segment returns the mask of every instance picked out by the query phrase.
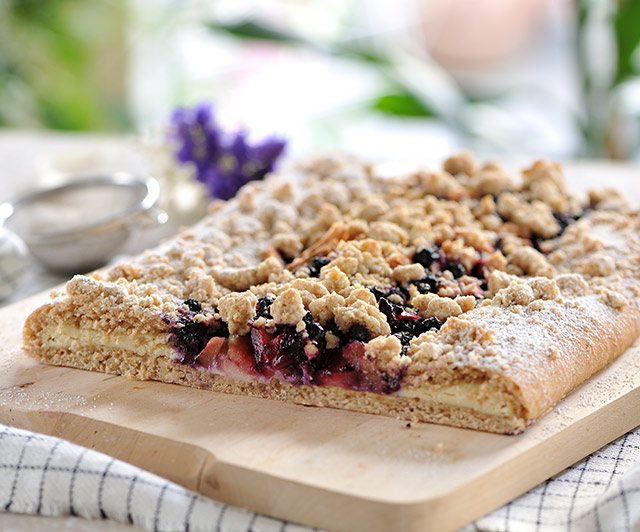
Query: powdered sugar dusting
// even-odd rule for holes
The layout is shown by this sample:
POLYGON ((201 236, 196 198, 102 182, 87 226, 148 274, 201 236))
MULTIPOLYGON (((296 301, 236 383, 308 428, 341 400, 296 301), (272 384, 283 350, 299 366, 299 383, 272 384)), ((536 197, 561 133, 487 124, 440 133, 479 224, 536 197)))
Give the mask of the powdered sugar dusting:
POLYGON ((16 387, 7 389, 0 390, 0 406, 10 406, 32 410, 33 409, 40 409, 50 411, 61 411, 76 407, 88 406, 91 403, 83 396, 75 395, 71 395, 65 392, 51 392, 33 391, 23 387, 16 387))

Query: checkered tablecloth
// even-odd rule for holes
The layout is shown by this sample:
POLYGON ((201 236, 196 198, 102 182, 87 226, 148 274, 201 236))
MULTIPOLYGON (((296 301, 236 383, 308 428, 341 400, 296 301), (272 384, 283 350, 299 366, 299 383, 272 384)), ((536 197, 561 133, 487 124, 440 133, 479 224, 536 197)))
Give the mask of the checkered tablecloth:
MULTIPOLYGON (((59 439, 0 425, 0 510, 39 515, 75 515, 90 519, 111 519, 125 523, 131 523, 149 531, 284 532, 307 532, 313 529, 281 521, 218 503, 138 468, 105 455, 59 439)), ((636 429, 510 503, 464 528, 464 532, 479 531, 615 531, 640 531, 640 430, 636 429)))

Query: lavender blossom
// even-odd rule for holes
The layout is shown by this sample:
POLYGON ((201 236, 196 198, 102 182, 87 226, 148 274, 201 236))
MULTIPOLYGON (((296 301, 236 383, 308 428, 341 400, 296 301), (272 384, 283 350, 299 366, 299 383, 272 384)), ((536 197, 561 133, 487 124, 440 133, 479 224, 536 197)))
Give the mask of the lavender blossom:
POLYGON ((270 137, 253 145, 248 142, 246 131, 240 130, 232 134, 225 133, 216 122, 212 105, 208 103, 201 103, 192 109, 180 108, 175 110, 172 116, 170 138, 176 145, 176 158, 181 163, 194 165, 196 179, 206 185, 212 197, 226 200, 232 198, 242 186, 250 181, 262 179, 275 168, 276 161, 282 154, 286 145, 286 140, 275 137, 270 137))

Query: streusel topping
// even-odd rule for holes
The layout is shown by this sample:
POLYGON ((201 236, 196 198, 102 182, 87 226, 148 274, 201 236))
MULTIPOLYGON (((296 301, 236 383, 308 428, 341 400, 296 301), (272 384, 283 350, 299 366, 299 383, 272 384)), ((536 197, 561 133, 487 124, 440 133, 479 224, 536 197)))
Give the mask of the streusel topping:
POLYGON ((392 178, 379 174, 375 167, 349 158, 325 158, 298 168, 292 180, 278 176, 247 184, 233 201, 213 204, 209 217, 158 248, 109 270, 104 277, 76 279, 66 289, 74 297, 93 297, 96 292, 123 305, 158 312, 171 327, 182 327, 196 316, 209 335, 247 335, 259 326, 295 337, 304 331, 308 342, 315 342, 308 356, 356 341, 366 345, 359 354, 377 367, 383 365, 398 379, 430 360, 449 366, 461 357, 475 357, 496 351, 493 335, 481 318, 489 315, 488 307, 519 313, 549 312, 550 305, 561 308, 574 298, 591 294, 616 311, 637 297, 640 289, 627 279, 640 277, 638 220, 614 191, 591 191, 587 202, 567 193, 560 165, 538 160, 516 180, 496 162, 479 163, 467 151, 446 160, 440 172, 419 171, 392 178), (598 233, 620 233, 637 244, 621 249, 598 233), (455 350, 454 345, 462 336, 478 349, 455 350))

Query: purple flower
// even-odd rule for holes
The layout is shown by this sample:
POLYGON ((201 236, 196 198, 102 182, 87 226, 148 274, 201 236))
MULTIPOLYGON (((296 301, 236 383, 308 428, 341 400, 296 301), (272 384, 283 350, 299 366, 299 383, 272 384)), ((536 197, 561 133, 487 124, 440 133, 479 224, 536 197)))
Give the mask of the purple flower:
POLYGON ((240 130, 232 134, 225 133, 216 122, 212 105, 208 103, 202 103, 191 109, 179 108, 174 111, 171 120, 170 139, 176 144, 176 158, 181 164, 194 164, 196 179, 204 183, 213 197, 227 200, 234 196, 241 187, 250 181, 261 179, 274 170, 277 159, 283 154, 287 141, 276 137, 270 137, 253 145, 248 142, 246 131, 240 130))

